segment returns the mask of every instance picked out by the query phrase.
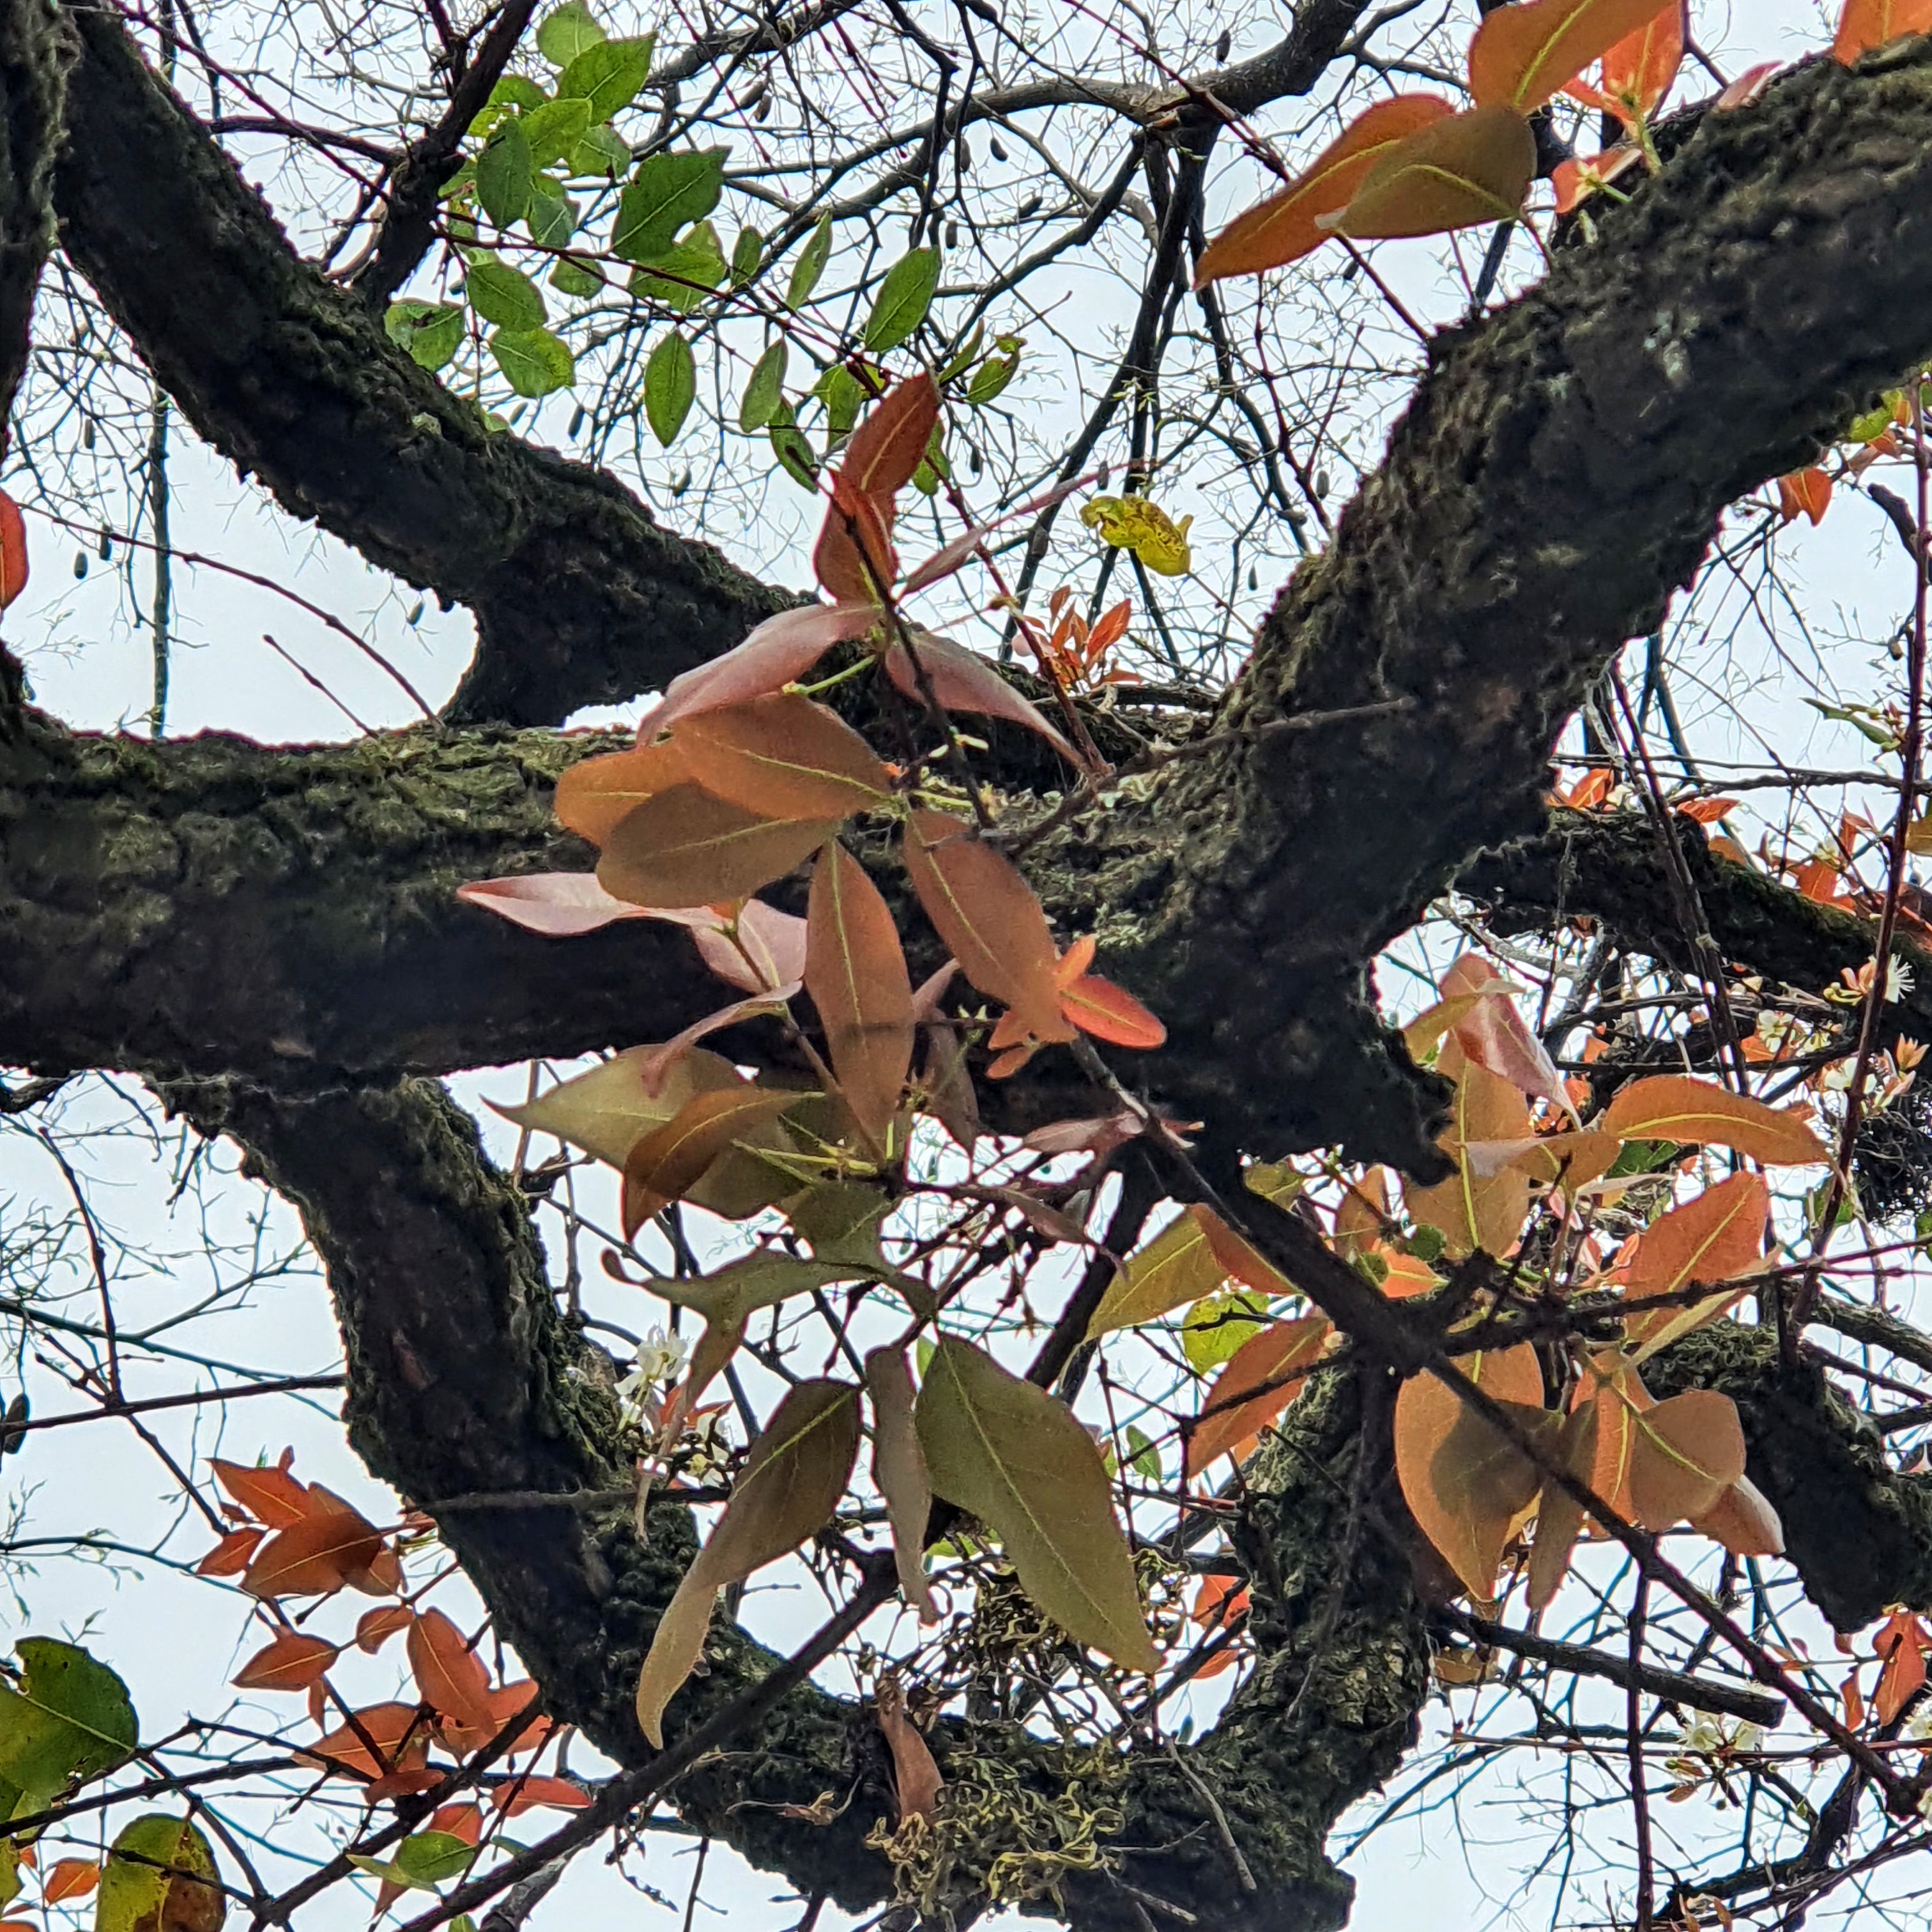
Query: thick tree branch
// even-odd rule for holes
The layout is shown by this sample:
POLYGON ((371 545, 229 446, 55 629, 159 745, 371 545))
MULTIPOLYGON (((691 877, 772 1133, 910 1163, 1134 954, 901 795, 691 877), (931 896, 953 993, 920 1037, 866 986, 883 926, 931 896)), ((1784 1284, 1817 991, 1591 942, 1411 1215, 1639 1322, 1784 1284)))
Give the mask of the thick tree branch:
POLYGON ((450 713, 466 719, 554 724, 584 704, 628 698, 736 643, 752 624, 795 599, 748 578, 708 546, 668 533, 614 478, 488 429, 478 411, 415 365, 361 301, 334 288, 293 253, 266 206, 183 104, 148 68, 113 15, 70 8, 82 50, 69 89, 68 140, 55 184, 64 246, 199 433, 295 515, 314 520, 384 568, 476 613, 478 657, 450 713))

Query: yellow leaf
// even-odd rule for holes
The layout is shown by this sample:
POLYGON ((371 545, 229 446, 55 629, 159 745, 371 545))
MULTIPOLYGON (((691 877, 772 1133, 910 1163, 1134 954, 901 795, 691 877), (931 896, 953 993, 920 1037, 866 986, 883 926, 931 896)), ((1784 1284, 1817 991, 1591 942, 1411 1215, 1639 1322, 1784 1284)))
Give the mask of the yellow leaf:
POLYGON ((1132 1327, 1154 1320, 1216 1292, 1226 1276, 1198 1209, 1184 1211, 1129 1260, 1108 1288, 1090 1321, 1085 1339, 1090 1341, 1114 1329, 1132 1327))
POLYGON ((1109 545, 1131 550, 1148 569, 1167 577, 1186 575, 1191 568, 1191 554, 1187 538, 1192 517, 1184 517, 1177 525, 1164 512, 1144 496, 1100 496, 1094 497, 1081 511, 1081 520, 1086 527, 1096 531, 1109 545))

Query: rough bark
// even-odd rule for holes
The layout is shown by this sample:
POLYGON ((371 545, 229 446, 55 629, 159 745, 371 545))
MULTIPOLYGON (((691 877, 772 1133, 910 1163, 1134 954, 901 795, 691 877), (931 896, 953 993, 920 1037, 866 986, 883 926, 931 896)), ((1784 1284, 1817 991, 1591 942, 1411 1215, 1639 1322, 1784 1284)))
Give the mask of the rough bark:
POLYGON ((115 15, 78 7, 69 10, 82 51, 70 82, 66 142, 55 184, 64 248, 200 434, 297 517, 314 520, 385 568, 475 613, 479 655, 450 712, 466 720, 555 724, 583 706, 635 696, 738 641, 752 624, 796 599, 748 578, 709 546, 668 532, 616 478, 489 428, 479 410, 416 365, 362 301, 334 287, 293 253, 266 206, 186 108, 145 63, 115 15))

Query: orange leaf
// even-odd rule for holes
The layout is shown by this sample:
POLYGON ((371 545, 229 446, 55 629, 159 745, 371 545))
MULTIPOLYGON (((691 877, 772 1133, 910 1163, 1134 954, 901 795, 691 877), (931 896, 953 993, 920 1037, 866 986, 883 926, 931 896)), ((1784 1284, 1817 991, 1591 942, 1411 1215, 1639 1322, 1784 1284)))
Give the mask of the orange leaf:
MULTIPOLYGON (((1545 1481, 1540 1500, 1535 1539, 1531 1553, 1527 1581, 1527 1599, 1532 1610, 1541 1611, 1554 1599, 1565 1574, 1584 1515, 1581 1504, 1554 1483, 1545 1481)), ((1565 1472, 1587 1484, 1596 1462, 1602 1404, 1592 1396, 1576 1407, 1565 1420, 1557 1445, 1557 1456, 1565 1472)))
POLYGON ((1736 1406, 1730 1398, 1714 1390, 1697 1389, 1670 1397, 1638 1416, 1628 1476, 1633 1518, 1642 1526, 1659 1534, 1681 1520, 1708 1513, 1744 1472, 1745 1447, 1736 1406))
POLYGON ((916 670, 903 642, 892 644, 883 659, 887 676, 903 696, 923 703, 919 673, 922 672, 934 698, 943 710, 993 716, 1018 724, 1043 738, 1070 763, 1078 766, 1082 762, 1068 740, 1030 700, 1006 681, 989 663, 948 639, 916 628, 911 634, 919 664, 916 670))
POLYGON ((1801 1118, 1755 1100, 1685 1076, 1665 1075, 1638 1080, 1618 1093, 1595 1126, 1624 1140, 1646 1139, 1724 1145, 1769 1165, 1804 1165, 1828 1160, 1828 1153, 1801 1118))
POLYGON ((838 472, 830 478, 831 497, 814 553, 814 574, 820 586, 842 604, 879 603, 883 592, 898 576, 898 559, 890 538, 890 505, 864 492, 838 472))
POLYGON ((1666 0, 1666 4, 1645 24, 1620 40, 1603 55, 1602 92, 1625 121, 1649 118, 1668 92, 1683 60, 1686 40, 1688 0, 1666 0))
POLYGON ((1472 94, 1479 106, 1500 104, 1526 115, 1545 104, 1592 62, 1647 26, 1658 10, 1655 0, 1527 0, 1527 4, 1502 5, 1485 16, 1471 45, 1468 66, 1472 94))
POLYGON ((671 743, 682 747, 686 776, 712 795, 769 818, 837 819, 879 806, 890 791, 890 776, 862 738, 830 710, 796 693, 770 694, 743 704, 709 710, 681 724, 671 743))
POLYGON ((304 1690, 320 1679, 338 1654, 338 1647, 320 1637, 296 1631, 285 1631, 248 1660, 231 1681, 238 1687, 276 1690, 304 1690))
POLYGON ((488 1671, 465 1643, 460 1633, 443 1612, 432 1608, 412 1623, 406 1637, 407 1656, 422 1700, 441 1716, 454 1718, 465 1726, 482 1729, 493 1726, 488 1671))
POLYGON ((937 1809, 944 1783, 926 1740, 905 1715, 902 1691, 896 1676, 883 1676, 874 1694, 875 1713, 892 1760, 896 1796, 901 1820, 913 1816, 930 1817, 937 1809))
MULTIPOLYGON (((1730 1282, 1753 1270, 1762 1256, 1769 1190, 1762 1175, 1741 1172, 1728 1177, 1691 1201, 1663 1215, 1641 1234, 1624 1276, 1624 1293, 1632 1300, 1674 1293, 1690 1284, 1711 1285, 1730 1282)), ((1625 1332, 1635 1365, 1724 1311, 1744 1292, 1742 1287, 1684 1308, 1659 1308, 1630 1317, 1625 1332)))
POLYGON ((1902 1610, 1891 1613, 1875 1640, 1875 1653, 1885 1661, 1873 1697, 1874 1712, 1881 1726, 1893 1724, 1926 1681, 1926 1670, 1924 1658, 1925 1629, 1916 1617, 1902 1610))
POLYGON ((1501 1258, 1520 1235, 1528 1204, 1530 1178, 1519 1168, 1506 1166, 1492 1174, 1479 1174, 1468 1150, 1472 1144, 1529 1139, 1529 1117, 1525 1099, 1515 1085, 1473 1062, 1463 1068, 1456 1084, 1450 1128, 1440 1144, 1457 1160, 1457 1171, 1443 1183, 1407 1192, 1408 1206, 1417 1220, 1442 1230, 1450 1258, 1460 1259, 1480 1249, 1501 1258))
POLYGON ((968 980, 980 991, 1006 1004, 1022 1024, 1042 1041, 1066 1041, 1074 1031, 1060 1016, 1055 975, 1058 952, 1038 898, 1011 862, 960 820, 934 811, 914 811, 910 815, 902 849, 908 874, 927 916, 968 980))
POLYGON ((316 1508, 300 1523, 276 1532, 257 1551, 242 1579, 242 1589, 264 1600, 287 1595, 331 1593, 366 1573, 382 1551, 382 1539, 374 1527, 345 1502, 318 1486, 310 1496, 326 1498, 328 1506, 316 1508))
POLYGON ((881 1142, 899 1106, 910 1062, 915 1036, 909 975, 892 913, 864 868, 834 840, 825 845, 814 869, 809 893, 805 982, 825 1029, 832 1064, 848 1104, 865 1133, 881 1142))
POLYGON ((836 830, 836 818, 794 816, 772 819, 715 796, 694 784, 682 784, 651 798, 626 817, 610 837, 596 874, 600 883, 614 896, 640 904, 669 908, 695 907, 745 897, 794 869, 836 830))
POLYGON ((546 1808, 572 1810, 586 1808, 593 1802, 589 1793, 568 1780, 556 1777, 530 1775, 499 1787, 493 1801, 506 1816, 513 1818, 532 1808, 546 1808))
POLYGON ((1860 55, 1905 35, 1932 31, 1932 0, 1845 0, 1833 44, 1834 57, 1843 64, 1851 65, 1860 55))
POLYGON ((23 591, 28 577, 28 560, 24 521, 20 510, 11 496, 0 490, 0 610, 10 604, 23 591))
POLYGON ((418 1705, 388 1702, 356 1712, 356 1726, 346 1725, 330 1732, 298 1754, 302 1759, 323 1763, 325 1768, 374 1778, 401 1768, 396 1761, 407 1738, 406 1756, 415 1763, 426 1757, 429 1742, 418 1705))
POLYGON ((830 605, 812 604, 779 613, 760 623, 734 649, 671 680, 661 706, 646 716, 640 727, 640 742, 648 744, 680 719, 712 709, 739 704, 781 688, 808 671, 834 644, 862 635, 878 622, 877 605, 868 600, 830 605))
POLYGON ((628 1240, 644 1222, 694 1186, 713 1162, 740 1140, 798 1102, 797 1094, 772 1091, 744 1082, 693 1096, 670 1120, 640 1138, 632 1149, 625 1164, 622 1211, 624 1234, 628 1240))
POLYGON ((1508 106, 1490 106, 1434 122, 1386 152, 1369 172, 1344 210, 1318 218, 1321 226, 1354 238, 1387 238, 1432 234, 1477 224, 1513 218, 1519 213, 1535 170, 1535 139, 1522 113, 1508 106))
POLYGON ((1258 272, 1299 260, 1329 238, 1330 231, 1316 226, 1318 216, 1336 213, 1346 206, 1365 175, 1396 143, 1454 111, 1450 102, 1430 94, 1398 95, 1371 106, 1320 154, 1310 167, 1280 190, 1232 220, 1204 250, 1196 269, 1196 289, 1228 276, 1258 272))
POLYGON ((1778 478, 1780 517, 1787 524, 1802 514, 1808 517, 1815 527, 1821 523, 1830 502, 1834 481, 1825 470, 1815 466, 1778 478))
POLYGON ((1186 1432, 1186 1473, 1191 1480, 1215 1460, 1273 1421, 1297 1396, 1308 1370, 1318 1361, 1332 1328, 1326 1318, 1317 1316, 1270 1324, 1250 1337, 1229 1359, 1204 1400, 1201 1416, 1186 1432))
POLYGON ((913 476, 925 455, 939 415, 939 397, 930 374, 922 371, 895 385, 866 415, 851 436, 842 464, 841 475, 859 492, 879 500, 889 508, 892 498, 913 476))
POLYGON ((1060 992, 1060 1010, 1065 1018, 1088 1034, 1122 1047, 1151 1049, 1162 1046, 1167 1037, 1165 1025, 1130 994, 1102 976, 1084 974, 1060 992))
POLYGON ((355 1640, 358 1648, 368 1654, 376 1654, 392 1635, 408 1628, 414 1619, 414 1612, 404 1605, 382 1606, 366 1612, 358 1622, 355 1640))
POLYGON ((1630 1469, 1636 1441, 1637 1417, 1657 1406, 1635 1369, 1618 1366, 1603 1375, 1598 1395, 1600 1412, 1595 1460, 1588 1479, 1588 1486, 1607 1507, 1628 1518, 1634 1511, 1630 1492, 1630 1469))
POLYGON ((196 1565, 196 1574, 212 1577, 238 1575, 247 1568, 250 1556, 267 1532, 258 1527, 235 1530, 224 1535, 213 1550, 196 1565))
POLYGON ((72 1858, 58 1860, 47 1872, 43 1881, 43 1901, 50 1904, 88 1897, 98 1888, 100 1878, 100 1866, 93 1861, 72 1858))
POLYGON ((272 1528, 288 1528, 305 1520, 309 1512, 309 1492, 307 1486, 276 1466, 248 1466, 211 1458, 210 1466, 220 1485, 260 1522, 272 1528))
POLYGON ((472 1847, 479 1842, 484 1822, 481 1807, 472 1802, 457 1802, 442 1805, 431 1815, 423 1829, 446 1832, 472 1847))
POLYGON ((568 767, 559 778, 553 808, 560 823, 594 845, 602 846, 624 818, 650 798, 686 780, 682 744, 675 741, 640 745, 628 750, 588 758, 568 767))
POLYGON ((1691 1520, 1691 1528, 1718 1542, 1732 1554, 1743 1556, 1766 1556, 1782 1555, 1784 1547, 1781 1524, 1773 1506, 1748 1478, 1741 1478, 1728 1489, 1711 1510, 1691 1520))

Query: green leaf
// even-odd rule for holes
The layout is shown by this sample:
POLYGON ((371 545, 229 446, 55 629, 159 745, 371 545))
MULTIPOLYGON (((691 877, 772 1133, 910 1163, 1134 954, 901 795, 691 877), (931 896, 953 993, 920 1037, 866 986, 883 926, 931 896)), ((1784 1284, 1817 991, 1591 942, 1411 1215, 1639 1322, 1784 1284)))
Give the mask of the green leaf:
POLYGON ((556 69, 565 69, 585 52, 605 40, 604 32, 583 0, 567 0, 545 17, 537 28, 536 38, 539 53, 556 69))
POLYGON ((640 299, 654 302, 676 313, 688 314, 703 303, 707 293, 724 280, 728 270, 715 228, 709 221, 699 222, 682 239, 656 257, 650 266, 634 268, 628 283, 632 293, 640 299))
POLYGON ((1112 1330, 1152 1321, 1219 1290, 1226 1271, 1215 1256, 1204 1227, 1194 1215, 1184 1210, 1130 1259, 1104 1294, 1089 1324, 1085 1340, 1092 1340, 1112 1330))
POLYGON ((1100 1448, 1064 1404, 1006 1371, 982 1352, 949 1336, 940 1340, 918 1396, 914 1418, 935 1493, 976 1516, 999 1538, 1028 1597, 1071 1635, 1130 1669, 1151 1672, 1160 1662, 1144 1622, 1129 1550, 1114 1514, 1100 1448))
POLYGON ((828 214, 821 216, 807 239, 794 264, 788 284, 787 304, 794 310, 800 307, 811 297, 829 261, 832 243, 832 219, 828 214))
POLYGON ((580 298, 594 297, 605 285, 602 272, 593 261, 571 256, 557 262, 548 278, 552 286, 566 295, 580 298))
POLYGON ((817 460, 809 441, 791 420, 788 407, 772 419, 766 432, 776 459, 790 476, 808 492, 817 493, 817 460))
POLYGON ((1270 1320, 1266 1299, 1250 1290, 1211 1295, 1196 1304, 1183 1322, 1183 1352, 1191 1366, 1203 1374, 1224 1364, 1270 1320))
POLYGON ((97 1898, 94 1932, 152 1932, 158 1926, 172 1932, 219 1932, 226 1914, 226 1900, 218 1887, 218 1871, 208 1841, 190 1820, 153 1813, 132 1820, 117 1836, 102 1870, 97 1898))
POLYGON ((571 154, 569 164, 571 173, 576 177, 600 177, 614 179, 631 166, 632 152, 628 142, 608 124, 590 128, 571 154))
POLYGON ((575 231, 577 214, 575 206, 558 184, 547 176, 537 176, 525 220, 532 238, 547 248, 560 248, 567 244, 575 231))
POLYGON ((651 262, 670 248, 677 232, 688 224, 702 220, 715 209, 722 194, 725 149, 657 153, 646 158, 622 194, 611 242, 612 251, 621 259, 634 262, 651 262))
POLYGON ((523 75, 505 74, 495 82, 484 105, 473 119, 467 131, 472 138, 485 135, 508 114, 529 111, 542 104, 548 98, 543 88, 523 75))
POLYGON ((432 1888, 463 1873, 476 1856, 476 1849, 454 1834, 440 1830, 424 1830, 405 1838, 395 1850, 394 1864, 412 1880, 432 1888))
POLYGON ((533 167, 531 148, 520 118, 504 121, 490 136, 476 161, 477 197, 484 212, 499 226, 506 227, 520 219, 527 208, 531 195, 533 167))
POLYGON ((558 96, 584 99, 588 103, 591 123, 607 122, 633 103, 648 80, 655 36, 646 35, 638 38, 602 41, 579 53, 562 73, 558 81, 558 96))
POLYGON ((748 1453, 722 1517, 659 1619, 638 1681, 637 1711, 640 1727, 655 1748, 662 1748, 662 1712, 698 1661, 717 1592, 793 1550, 832 1515, 850 1479, 861 1432, 858 1389, 855 1385, 818 1379, 801 1382, 789 1390, 748 1453))
POLYGON ((783 399, 783 384, 788 364, 788 344, 782 337, 774 340, 764 351, 751 370, 740 410, 740 426, 746 433, 754 432, 769 425, 783 399))
POLYGON ((764 258, 764 238, 757 228, 748 226, 740 230, 734 242, 730 259, 730 281, 735 289, 748 284, 758 274, 764 258))
POLYGON ((538 398, 572 386, 574 376, 574 358, 568 347, 548 329, 538 328, 527 330, 500 329, 490 338, 490 346, 500 370, 518 395, 538 398))
POLYGON ((138 1742, 138 1725, 125 1686, 118 1675, 76 1646, 48 1638, 27 1638, 16 1646, 22 1668, 18 1688, 0 1684, 0 1797, 8 1818, 46 1810, 68 1786, 110 1771, 130 1756, 138 1742))
POLYGON ((694 360, 689 344, 674 331, 667 334, 654 346, 646 363, 645 397, 646 419, 661 446, 668 448, 675 440, 694 400, 696 382, 694 360))
POLYGON ((527 275, 494 256, 481 256, 471 259, 466 270, 466 292, 470 304, 484 321, 501 328, 517 331, 537 328, 546 320, 546 310, 540 292, 527 275))
POLYGON ((814 386, 814 393, 818 395, 826 408, 828 431, 835 440, 850 433, 867 399, 867 391, 844 363, 836 363, 826 369, 814 386))
POLYGON ((967 340, 951 355, 934 376, 935 383, 943 388, 958 377, 976 357, 984 333, 984 322, 976 322, 967 340))
POLYGON ((434 371, 445 367, 455 354, 464 334, 464 312, 461 307, 407 299, 393 303, 385 314, 385 330, 390 340, 404 347, 420 366, 434 371))
POLYGON ((528 145, 533 169, 545 169, 572 152, 587 136, 593 121, 588 102, 580 98, 560 97, 534 110, 524 118, 523 130, 528 145))
POLYGON ((1137 1474, 1153 1482, 1159 1482, 1162 1476, 1160 1452, 1150 1436, 1136 1425, 1127 1424, 1124 1430, 1129 1460, 1129 1466, 1137 1474))
POLYGON ((914 250, 889 269, 879 290, 862 337, 866 349, 882 353, 903 344, 916 332, 929 310, 938 284, 940 266, 940 251, 930 247, 914 250))
POLYGON ((1018 346, 1006 356, 989 356, 974 371, 967 386, 966 399, 971 406, 984 406, 995 400, 1010 383, 1016 373, 1020 358, 1018 346))

